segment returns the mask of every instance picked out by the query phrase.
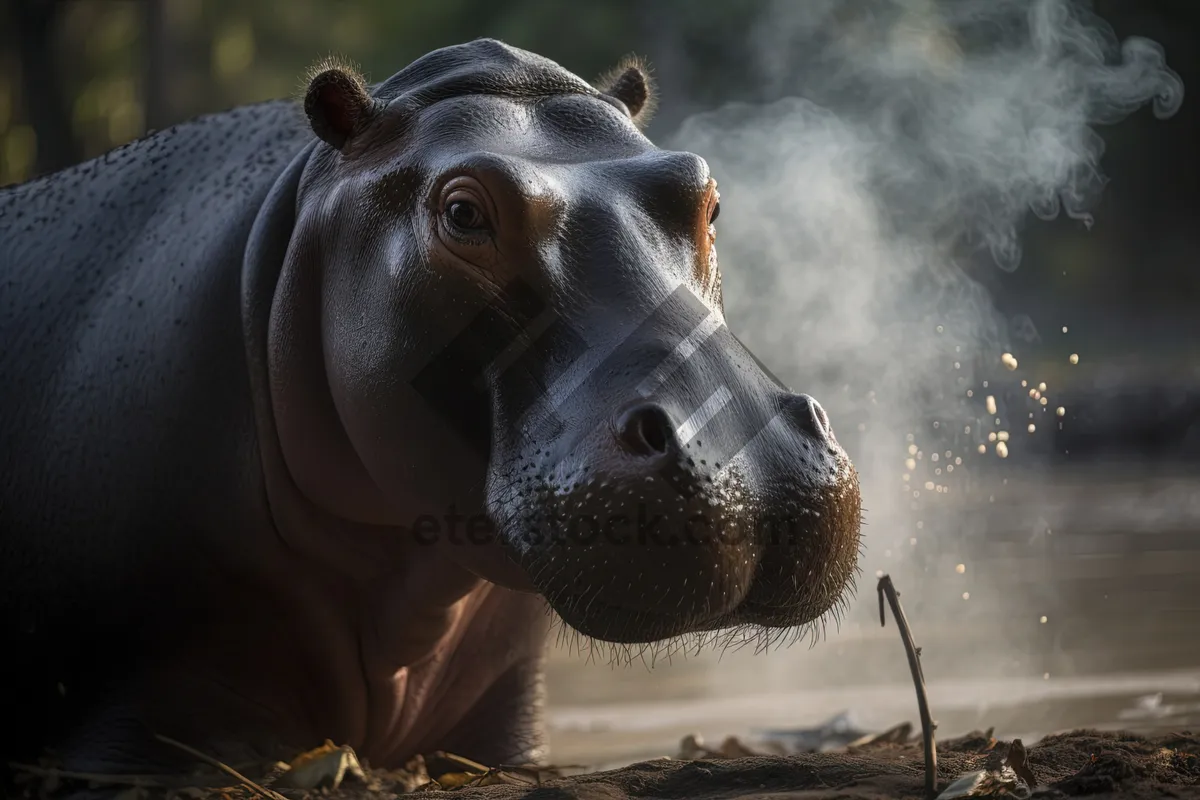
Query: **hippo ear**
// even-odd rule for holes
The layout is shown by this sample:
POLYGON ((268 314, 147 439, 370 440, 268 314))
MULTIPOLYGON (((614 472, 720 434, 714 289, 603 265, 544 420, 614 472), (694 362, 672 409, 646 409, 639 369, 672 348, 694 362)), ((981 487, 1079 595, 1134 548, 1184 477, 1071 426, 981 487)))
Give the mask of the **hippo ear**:
POLYGON ((338 150, 343 150, 346 144, 369 123, 375 111, 375 104, 368 92, 363 78, 355 69, 327 58, 310 70, 304 102, 304 108, 313 130, 317 136, 338 150))
POLYGON ((604 94, 621 101, 628 110, 632 120, 642 130, 648 125, 656 106, 655 89, 648 65, 636 56, 628 56, 613 69, 598 79, 595 83, 597 90, 604 94))

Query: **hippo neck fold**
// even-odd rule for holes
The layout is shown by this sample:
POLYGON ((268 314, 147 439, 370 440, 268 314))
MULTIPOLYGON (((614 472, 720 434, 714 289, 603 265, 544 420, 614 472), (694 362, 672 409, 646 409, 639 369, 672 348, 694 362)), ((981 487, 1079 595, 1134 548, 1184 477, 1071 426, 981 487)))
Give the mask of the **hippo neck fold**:
POLYGON ((393 547, 403 540, 393 528, 383 528, 333 515, 312 501, 296 481, 285 458, 273 401, 284 387, 270 375, 271 318, 278 309, 281 283, 285 280, 284 267, 295 231, 299 188, 320 142, 312 141, 299 152, 279 176, 256 216, 246 247, 243 266, 242 312, 248 366, 252 383, 266 494, 278 534, 290 545, 350 576, 366 577, 385 567, 374 548, 362 546, 385 538, 393 547))
MULTIPOLYGON (((257 215, 245 251, 242 300, 247 360, 254 392, 256 419, 267 499, 277 534, 292 548, 359 583, 418 571, 436 573, 448 597, 466 595, 480 582, 468 556, 450 552, 450 543, 439 539, 433 546, 420 546, 411 534, 403 510, 424 509, 423 497, 393 492, 385 497, 355 453, 330 396, 320 322, 322 266, 295 252, 304 248, 303 194, 321 150, 317 141, 303 148, 277 179, 257 215), (336 506, 322 501, 332 495, 340 500, 336 506)), ((513 567, 512 574, 491 575, 510 588, 528 590, 524 577, 513 567)), ((464 548, 490 565, 497 558, 490 548, 464 548)))

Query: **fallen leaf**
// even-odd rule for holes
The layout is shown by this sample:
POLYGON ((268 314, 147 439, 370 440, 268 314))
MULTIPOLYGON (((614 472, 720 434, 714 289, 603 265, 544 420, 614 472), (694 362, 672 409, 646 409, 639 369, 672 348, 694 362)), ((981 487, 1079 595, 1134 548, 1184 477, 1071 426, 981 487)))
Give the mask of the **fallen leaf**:
POLYGON ((476 775, 486 774, 490 769, 486 766, 467 758, 443 751, 437 751, 424 757, 425 766, 430 778, 440 781, 440 776, 458 773, 466 773, 476 775))
POLYGON ((962 775, 941 793, 935 800, 957 800, 961 798, 1012 798, 1016 800, 1028 800, 1032 793, 1030 787, 1009 767, 1005 766, 997 770, 980 770, 962 775))
POLYGON ((281 775, 275 783, 281 787, 301 789, 328 788, 336 790, 346 777, 352 777, 361 782, 366 782, 366 777, 354 751, 348 746, 337 746, 327 739, 324 745, 297 756, 290 764, 288 770, 281 775))
POLYGON ((435 783, 441 788, 448 789, 460 788, 469 785, 488 773, 460 772, 447 772, 439 775, 430 782, 435 783))
POLYGON ((846 749, 866 747, 870 745, 890 743, 895 744, 905 744, 911 736, 913 727, 908 721, 894 726, 880 733, 868 734, 847 744, 846 749))

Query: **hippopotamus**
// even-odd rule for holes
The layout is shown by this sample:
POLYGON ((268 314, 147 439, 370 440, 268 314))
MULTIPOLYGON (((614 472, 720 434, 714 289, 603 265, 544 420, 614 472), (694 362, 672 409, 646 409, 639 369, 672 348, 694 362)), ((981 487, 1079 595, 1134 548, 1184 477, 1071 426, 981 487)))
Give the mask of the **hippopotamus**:
POLYGON ((542 57, 488 38, 432 51, 377 85, 336 61, 318 64, 298 97, 206 115, 0 193, 0 431, 2 443, 0 587, 9 678, 4 684, 6 756, 49 746, 70 769, 147 773, 192 760, 163 736, 218 758, 276 757, 335 741, 378 768, 441 749, 491 765, 545 760, 542 720, 546 635, 555 624, 616 648, 734 630, 776 633, 816 623, 845 603, 857 570, 861 516, 858 477, 818 401, 786 387, 727 330, 715 243, 720 193, 701 155, 658 149, 643 132, 657 95, 647 67, 631 59, 592 83, 542 57))

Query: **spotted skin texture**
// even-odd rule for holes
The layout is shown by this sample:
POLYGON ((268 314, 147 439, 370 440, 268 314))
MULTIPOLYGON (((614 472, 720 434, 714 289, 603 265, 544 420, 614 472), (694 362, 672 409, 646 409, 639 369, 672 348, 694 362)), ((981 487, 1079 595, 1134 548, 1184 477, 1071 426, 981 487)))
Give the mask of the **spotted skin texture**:
POLYGON ((202 117, 59 173, 0 192, 0 460, 0 591, 3 631, 16 677, 2 684, 4 755, 22 759, 51 744, 71 769, 144 772, 181 765, 180 754, 154 741, 159 732, 230 760, 281 756, 330 740, 351 745, 375 766, 398 766, 413 754, 446 748, 489 764, 542 758, 542 658, 551 609, 583 636, 634 645, 733 626, 782 631, 818 620, 844 598, 856 565, 859 529, 858 481, 818 404, 781 386, 725 330, 713 223, 720 205, 714 179, 700 156, 659 150, 640 132, 655 95, 641 67, 627 62, 603 93, 550 61, 488 39, 432 52, 374 88, 322 68, 304 104, 272 102, 202 117), (545 537, 562 518, 603 523, 640 516, 661 517, 670 531, 699 518, 708 538, 688 542, 545 537), (702 320, 721 331, 644 392, 638 389, 702 320), (443 353, 465 352, 434 397, 419 382, 443 353), (537 297, 543 333, 532 333, 513 284, 537 297), (698 408, 724 391, 724 410, 685 433, 698 408), (507 362, 477 356, 498 343, 518 342, 507 362), (444 525, 432 540, 415 535, 424 516, 444 525), (785 536, 767 530, 771 514, 789 517, 785 536), (489 536, 463 539, 473 520, 486 522, 489 536))

